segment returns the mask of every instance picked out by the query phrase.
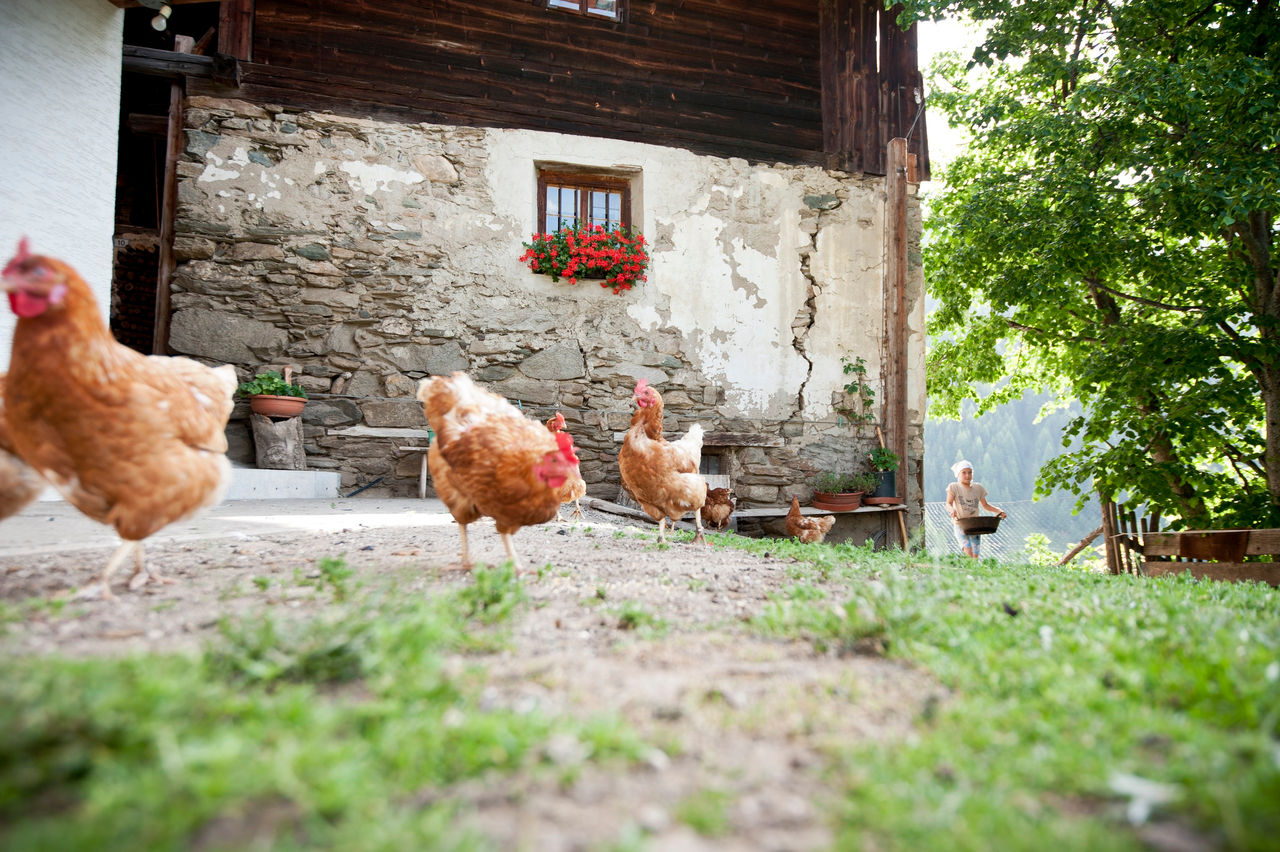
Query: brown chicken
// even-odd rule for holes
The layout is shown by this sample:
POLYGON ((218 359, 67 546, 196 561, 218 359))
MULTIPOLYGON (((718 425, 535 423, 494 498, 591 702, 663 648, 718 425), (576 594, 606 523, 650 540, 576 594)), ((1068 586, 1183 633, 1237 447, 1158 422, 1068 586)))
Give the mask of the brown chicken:
MULTIPOLYGON (((581 475, 579 465, 575 464, 572 473, 560 489, 561 505, 570 502, 574 502, 574 509, 570 519, 582 519, 580 503, 581 498, 586 495, 586 485, 581 475)), ((565 431, 565 419, 562 413, 557 411, 555 415, 546 422, 547 429, 553 434, 565 431)), ((559 507, 557 507, 556 520, 562 521, 559 507)))
POLYGON ((707 529, 717 531, 722 531, 728 527, 731 516, 736 507, 736 502, 729 488, 712 488, 708 485, 704 504, 700 511, 702 520, 707 529))
POLYGON ((801 512, 797 498, 793 496, 790 510, 785 519, 785 527, 788 535, 796 538, 805 543, 821 543, 834 524, 834 517, 829 515, 820 517, 806 517, 801 512))
POLYGON ((706 543, 700 511, 706 500, 707 486, 699 471, 704 428, 696 423, 678 441, 667 441, 663 435, 663 402, 659 393, 641 378, 634 389, 633 399, 637 406, 618 457, 620 472, 623 485, 645 512, 659 524, 658 542, 665 543, 665 522, 670 517, 673 525, 688 513, 693 512, 696 529, 694 543, 706 543))
POLYGON ((3 286, 17 319, 4 401, 10 438, 17 455, 56 488, 66 500, 90 518, 113 526, 124 541, 96 579, 104 597, 111 597, 109 583, 112 572, 132 554, 136 565, 129 584, 133 589, 151 579, 167 581, 146 569, 143 541, 158 530, 220 500, 230 479, 225 426, 232 409, 236 377, 233 367, 209 368, 184 357, 144 356, 113 340, 89 287, 71 267, 56 259, 30 254, 25 238, 3 272, 3 286))
POLYGON ((15 514, 36 499, 45 486, 44 480, 28 465, 18 457, 7 427, 5 416, 4 398, 6 379, 4 374, 0 374, 0 520, 15 514))
POLYGON ((464 372, 422 380, 416 392, 435 435, 428 454, 428 464, 437 493, 460 526, 462 566, 470 568, 466 527, 483 515, 493 519, 515 571, 522 570, 511 537, 523 526, 543 523, 555 517, 561 504, 560 490, 578 467, 571 437, 566 432, 553 433, 524 415, 504 399, 476 385, 464 372))

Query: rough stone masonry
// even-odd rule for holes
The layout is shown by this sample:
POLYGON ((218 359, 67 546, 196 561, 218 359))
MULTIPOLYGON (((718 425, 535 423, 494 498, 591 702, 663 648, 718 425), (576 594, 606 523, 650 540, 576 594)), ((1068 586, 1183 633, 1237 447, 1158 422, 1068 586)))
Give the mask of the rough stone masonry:
MULTIPOLYGON (((376 122, 209 98, 190 98, 179 177, 170 348, 208 362, 235 364, 241 377, 290 364, 311 397, 303 418, 308 467, 341 471, 344 491, 377 482, 368 493, 403 496, 416 493, 419 455, 397 454, 397 447, 426 444, 426 425, 414 387, 425 376, 463 369, 541 421, 562 410, 579 450, 590 494, 613 499, 618 489, 616 456, 638 378, 662 389, 671 434, 698 422, 722 441, 708 444, 743 505, 777 504, 807 498, 814 470, 858 468, 875 438, 870 426, 853 427, 834 411, 846 401, 841 358, 864 357, 875 385, 882 360, 883 183, 881 179, 799 166, 753 164, 658 146, 535 132, 376 122), (652 244, 648 281, 619 296, 587 280, 575 286, 530 273, 517 260, 535 226, 537 169, 551 163, 627 175, 632 180, 636 222, 652 244)), ((909 299, 916 363, 924 363, 918 260, 909 299)), ((911 467, 914 472, 921 445, 923 379, 913 374, 911 467)), ((236 461, 251 463, 245 405, 238 405, 230 431, 236 461)))

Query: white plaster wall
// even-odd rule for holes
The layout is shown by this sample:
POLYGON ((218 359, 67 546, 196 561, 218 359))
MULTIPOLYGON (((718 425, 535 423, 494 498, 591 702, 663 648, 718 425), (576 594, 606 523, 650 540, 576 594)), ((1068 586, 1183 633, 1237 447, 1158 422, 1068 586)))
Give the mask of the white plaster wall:
MULTIPOLYGON (((799 408, 804 417, 821 418, 832 413, 832 395, 844 385, 840 354, 862 355, 873 378, 878 376, 883 332, 882 287, 883 195, 867 188, 880 183, 836 178, 817 168, 755 166, 742 161, 700 156, 683 149, 548 133, 503 130, 489 133, 487 177, 495 192, 494 218, 507 226, 484 250, 494 265, 506 264, 535 227, 536 162, 555 161, 605 169, 641 169, 642 201, 637 223, 652 243, 649 280, 627 294, 629 315, 644 328, 676 327, 684 334, 691 359, 711 378, 723 382, 722 412, 729 417, 788 418, 799 408), (816 291, 817 319, 797 350, 792 325, 808 297, 810 283, 801 270, 801 249, 814 248, 809 268, 816 291), (850 201, 820 215, 816 238, 803 226, 806 193, 847 191, 850 201)), ((530 288, 545 286, 545 277, 528 274, 530 288)))
MULTIPOLYGON (((33 252, 57 256, 74 266, 92 286, 105 316, 108 309, 111 281, 123 11, 102 0, 0 0, 0 211, 0 264, 10 257, 21 236, 29 236, 33 252)), ((6 306, 0 312, 0 370, 7 370, 14 317, 6 306)))

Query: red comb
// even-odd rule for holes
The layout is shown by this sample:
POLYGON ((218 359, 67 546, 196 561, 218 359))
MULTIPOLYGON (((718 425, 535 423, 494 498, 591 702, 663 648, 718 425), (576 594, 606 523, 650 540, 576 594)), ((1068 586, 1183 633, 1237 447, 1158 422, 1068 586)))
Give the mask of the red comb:
POLYGON ((648 384, 647 380, 642 378, 637 381, 635 389, 634 394, 638 396, 647 388, 648 384))
POLYGON ((554 418, 554 426, 557 431, 564 429, 566 422, 562 412, 557 411, 554 418))
POLYGON ((570 463, 577 464, 579 460, 574 450, 574 446, 572 438, 567 432, 557 432, 555 436, 559 448, 562 454, 570 463))
POLYGON ((24 235, 20 240, 16 254, 5 267, 2 275, 7 276, 16 271, 18 267, 30 257, 29 244, 29 239, 24 235))

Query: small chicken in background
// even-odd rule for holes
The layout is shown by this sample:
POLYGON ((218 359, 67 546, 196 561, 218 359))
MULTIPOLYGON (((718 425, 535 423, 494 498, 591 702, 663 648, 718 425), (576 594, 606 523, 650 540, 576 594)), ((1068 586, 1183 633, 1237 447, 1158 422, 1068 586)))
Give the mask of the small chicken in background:
POLYGON ((483 515, 493 519, 515 571, 522 570, 511 538, 521 527, 544 523, 555 517, 561 504, 561 490, 578 466, 572 440, 566 431, 553 434, 541 424, 528 418, 503 398, 475 384, 464 372, 422 380, 416 396, 423 404, 426 417, 435 434, 427 459, 437 492, 460 527, 463 567, 471 567, 465 527, 483 515))
POLYGON ((666 543, 665 531, 667 518, 674 523, 692 511, 697 531, 693 542, 706 544, 700 511, 706 500, 707 485, 699 471, 704 428, 696 423, 678 441, 667 441, 663 435, 663 401, 659 393, 641 378, 633 391, 633 400, 637 406, 618 457, 622 484, 645 512, 659 524, 658 543, 666 543))
POLYGON ((37 498, 46 485, 38 473, 18 457, 10 436, 6 420, 4 401, 6 374, 0 374, 0 520, 15 514, 37 498))
MULTIPOLYGON (((581 475, 579 466, 576 462, 572 472, 560 490, 561 505, 573 501, 574 509, 570 519, 579 519, 583 518, 579 500, 586 494, 586 485, 581 475)), ((547 429, 553 434, 564 432, 566 423, 563 414, 557 410, 555 415, 546 422, 547 429)), ((563 521, 560 510, 557 506, 556 521, 563 521)))
POLYGON ((715 531, 722 531, 728 527, 731 516, 736 507, 736 502, 729 488, 712 488, 708 485, 704 504, 700 511, 703 524, 707 529, 715 531))
POLYGON ((183 357, 145 356, 114 341, 88 285, 70 266, 54 258, 31 254, 25 238, 3 271, 3 286, 17 319, 4 398, 9 435, 17 456, 52 484, 66 500, 90 518, 113 526, 124 541, 95 580, 103 597, 111 598, 110 575, 132 554, 136 565, 128 586, 133 589, 150 580, 169 581, 146 568, 143 540, 162 528, 221 500, 231 477, 224 428, 232 410, 236 376, 233 367, 210 368, 183 357))
POLYGON ((793 495, 790 509, 785 519, 785 527, 788 535, 796 538, 805 543, 821 543, 834 524, 835 518, 831 515, 819 517, 807 517, 802 514, 797 498, 793 495))

